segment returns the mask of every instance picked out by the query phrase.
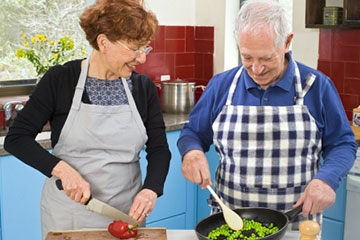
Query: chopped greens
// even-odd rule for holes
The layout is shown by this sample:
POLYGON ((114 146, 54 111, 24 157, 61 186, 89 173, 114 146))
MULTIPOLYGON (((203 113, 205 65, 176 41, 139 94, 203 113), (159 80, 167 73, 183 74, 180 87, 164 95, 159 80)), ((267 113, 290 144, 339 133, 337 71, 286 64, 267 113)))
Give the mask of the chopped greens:
POLYGON ((227 224, 222 225, 211 231, 209 233, 207 237, 212 240, 249 240, 253 240, 264 237, 270 235, 279 231, 279 228, 272 223, 268 224, 263 224, 254 220, 243 219, 243 227, 241 230, 237 231, 232 230, 227 224))

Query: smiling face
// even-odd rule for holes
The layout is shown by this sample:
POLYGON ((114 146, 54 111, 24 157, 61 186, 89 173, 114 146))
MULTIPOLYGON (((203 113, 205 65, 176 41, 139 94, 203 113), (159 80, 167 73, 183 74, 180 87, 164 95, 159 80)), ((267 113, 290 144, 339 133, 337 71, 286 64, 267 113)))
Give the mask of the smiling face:
POLYGON ((98 40, 99 50, 95 50, 92 57, 91 62, 89 73, 93 76, 101 79, 105 79, 112 80, 117 79, 121 77, 127 78, 131 76, 132 71, 134 71, 137 65, 141 64, 146 62, 146 55, 144 52, 136 54, 135 50, 141 49, 145 49, 145 46, 136 46, 135 44, 131 44, 121 40, 121 45, 117 42, 112 42, 104 35, 100 36, 99 34, 98 40))
POLYGON ((266 89, 272 84, 279 80, 283 74, 287 66, 287 62, 285 55, 289 50, 290 45, 293 35, 289 34, 286 41, 283 46, 276 46, 275 44, 273 32, 268 29, 270 28, 266 28, 263 30, 256 34, 246 31, 239 32, 238 44, 241 58, 244 67, 247 71, 249 75, 262 89, 266 89))
MULTIPOLYGON (((133 70, 134 72, 137 65, 141 64, 146 62, 146 56, 144 53, 140 54, 135 54, 135 51, 140 47, 133 44, 125 43, 127 42, 122 42, 125 46, 116 43, 111 42, 109 51, 107 51, 106 56, 108 62, 109 70, 120 77, 129 78, 133 70)), ((141 49, 145 48, 142 45, 141 49)))

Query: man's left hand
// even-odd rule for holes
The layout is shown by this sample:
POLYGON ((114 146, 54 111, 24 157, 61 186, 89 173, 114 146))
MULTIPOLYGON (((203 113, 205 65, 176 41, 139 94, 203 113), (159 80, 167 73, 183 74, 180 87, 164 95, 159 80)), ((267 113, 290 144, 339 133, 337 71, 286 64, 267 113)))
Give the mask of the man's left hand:
POLYGON ((297 202, 293 207, 295 208, 303 204, 302 211, 304 218, 310 214, 315 214, 321 212, 331 206, 335 202, 336 196, 335 192, 328 184, 321 180, 317 179, 313 179, 308 185, 305 189, 304 193, 300 197, 297 202))

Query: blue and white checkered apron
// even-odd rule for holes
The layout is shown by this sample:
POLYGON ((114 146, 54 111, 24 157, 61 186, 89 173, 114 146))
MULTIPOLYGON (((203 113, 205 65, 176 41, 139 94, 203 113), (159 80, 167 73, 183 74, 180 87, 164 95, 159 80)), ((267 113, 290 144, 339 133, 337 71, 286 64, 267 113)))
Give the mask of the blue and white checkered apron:
MULTIPOLYGON (((321 146, 321 138, 314 119, 310 114, 307 107, 303 104, 305 95, 315 80, 315 75, 309 74, 306 79, 305 87, 302 88, 299 70, 295 61, 295 86, 296 90, 295 105, 289 106, 254 106, 232 105, 232 100, 238 80, 243 68, 239 69, 233 80, 226 103, 212 126, 214 133, 213 141, 220 158, 215 178, 215 190, 218 194, 230 208, 253 207, 264 207, 284 211, 290 210, 303 192, 306 186, 318 170, 321 146)), ((211 196, 208 201, 213 213, 220 212, 219 206, 211 196)), ((298 222, 305 219, 298 215, 288 227, 294 230, 298 229, 298 222)), ((315 219, 321 224, 321 214, 309 216, 309 219, 315 219)))

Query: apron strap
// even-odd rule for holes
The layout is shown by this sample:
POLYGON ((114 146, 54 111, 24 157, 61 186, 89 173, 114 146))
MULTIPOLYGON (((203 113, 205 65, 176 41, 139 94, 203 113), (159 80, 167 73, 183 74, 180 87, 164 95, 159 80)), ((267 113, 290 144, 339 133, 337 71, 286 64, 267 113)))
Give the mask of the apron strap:
POLYGON ((231 105, 233 96, 236 88, 237 87, 237 83, 240 75, 242 73, 243 67, 243 65, 237 72, 234 78, 230 87, 229 92, 225 106, 226 105, 231 105))
POLYGON ((309 90, 314 82, 316 78, 316 77, 314 74, 310 73, 306 76, 305 86, 304 88, 302 87, 300 74, 298 66, 294 60, 293 61, 295 69, 295 75, 294 77, 296 82, 295 83, 296 96, 295 99, 296 105, 303 105, 304 103, 304 98, 306 94, 309 90))
POLYGON ((125 78, 121 78, 123 86, 124 86, 125 92, 127 96, 130 108, 132 112, 137 125, 138 125, 139 129, 144 133, 140 135, 142 136, 142 137, 145 142, 147 141, 147 136, 145 127, 140 115, 137 109, 136 104, 132 95, 132 93, 131 93, 125 78))
POLYGON ((78 111, 80 107, 82 97, 84 90, 84 88, 88 71, 89 61, 90 56, 84 61, 82 62, 81 67, 82 70, 81 71, 79 79, 76 87, 72 104, 71 109, 78 111))
POLYGON ((304 103, 304 98, 307 93, 315 81, 316 80, 316 76, 314 74, 310 73, 306 76, 305 86, 303 90, 298 94, 297 95, 296 101, 296 105, 303 105, 304 103))

